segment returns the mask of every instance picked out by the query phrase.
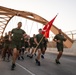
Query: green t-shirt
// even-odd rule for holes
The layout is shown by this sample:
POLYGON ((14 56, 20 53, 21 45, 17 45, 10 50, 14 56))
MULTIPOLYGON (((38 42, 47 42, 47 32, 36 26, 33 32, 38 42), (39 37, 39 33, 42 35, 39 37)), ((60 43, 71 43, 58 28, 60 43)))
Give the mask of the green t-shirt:
POLYGON ((7 35, 5 36, 4 37, 4 41, 5 43, 9 43, 9 36, 7 35))
POLYGON ((53 38, 61 41, 56 43, 58 44, 62 44, 63 46, 63 41, 65 41, 66 40, 63 35, 59 34, 58 34, 53 38))
POLYGON ((23 38, 23 33, 24 35, 25 31, 21 29, 15 28, 16 29, 12 29, 11 33, 13 34, 12 40, 15 41, 21 41, 21 38, 23 38))
POLYGON ((34 37, 31 37, 30 39, 30 43, 33 43, 34 41, 34 37))
POLYGON ((36 38, 38 43, 39 43, 42 38, 41 44, 43 42, 43 38, 42 40, 43 36, 42 34, 37 34, 35 38, 36 38))

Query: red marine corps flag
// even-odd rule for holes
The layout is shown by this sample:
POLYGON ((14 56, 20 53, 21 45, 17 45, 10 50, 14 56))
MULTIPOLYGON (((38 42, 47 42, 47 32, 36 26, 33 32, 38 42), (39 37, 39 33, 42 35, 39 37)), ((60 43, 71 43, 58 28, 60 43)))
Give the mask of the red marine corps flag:
POLYGON ((57 16, 57 14, 49 23, 48 21, 48 25, 47 23, 42 30, 42 34, 47 38, 49 37, 49 32, 54 21, 57 16))

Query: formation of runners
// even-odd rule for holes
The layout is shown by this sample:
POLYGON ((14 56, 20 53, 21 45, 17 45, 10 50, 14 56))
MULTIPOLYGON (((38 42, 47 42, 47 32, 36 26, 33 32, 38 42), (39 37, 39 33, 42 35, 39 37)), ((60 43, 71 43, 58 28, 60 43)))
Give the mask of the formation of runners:
MULTIPOLYGON (((1 36, 0 43, 0 50, 3 61, 8 60, 6 61, 10 61, 10 56, 12 56, 12 57, 11 61, 12 59, 11 70, 14 70, 16 66, 16 60, 20 60, 20 59, 24 60, 25 59, 24 56, 25 52, 27 55, 27 57, 32 58, 34 57, 32 56, 36 56, 35 61, 38 66, 40 66, 41 65, 40 60, 40 58, 44 58, 44 55, 47 48, 48 39, 44 37, 44 35, 42 33, 42 29, 37 30, 40 32, 36 35, 34 34, 33 33, 33 37, 31 37, 28 35, 27 34, 24 30, 21 29, 22 23, 23 22, 18 22, 18 24, 17 28, 12 29, 12 30, 7 33, 5 33, 5 36, 1 36)), ((61 33, 59 34, 61 35, 56 35, 54 38, 54 41, 57 42, 57 46, 59 53, 55 61, 56 61, 57 64, 60 64, 59 60, 62 55, 63 49, 63 41, 66 41, 66 37, 65 39, 63 35, 62 37, 61 33)), ((59 31, 60 33, 61 31, 60 29, 59 31)))

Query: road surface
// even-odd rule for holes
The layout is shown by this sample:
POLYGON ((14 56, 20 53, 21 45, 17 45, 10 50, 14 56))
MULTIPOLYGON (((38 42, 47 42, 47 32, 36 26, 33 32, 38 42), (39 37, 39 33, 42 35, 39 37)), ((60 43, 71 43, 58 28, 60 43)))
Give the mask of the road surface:
POLYGON ((10 70, 11 66, 11 62, 13 61, 8 62, 6 61, 2 61, 0 58, 0 75, 76 75, 76 56, 71 56, 63 55, 61 59, 60 60, 61 64, 57 65, 55 62, 55 59, 57 54, 55 54, 47 52, 45 55, 45 58, 43 59, 41 59, 41 66, 37 66, 36 62, 35 64, 35 59, 36 55, 35 57, 31 59, 25 55, 24 57, 26 58, 23 60, 17 60, 16 63, 16 67, 14 71, 12 71, 10 70))

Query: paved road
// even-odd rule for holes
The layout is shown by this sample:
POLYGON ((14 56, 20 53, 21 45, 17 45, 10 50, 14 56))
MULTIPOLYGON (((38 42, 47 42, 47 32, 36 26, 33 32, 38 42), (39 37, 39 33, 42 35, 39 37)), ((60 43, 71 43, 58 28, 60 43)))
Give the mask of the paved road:
POLYGON ((11 66, 11 61, 9 62, 0 60, 0 75, 76 75, 76 56, 67 56, 63 55, 60 61, 61 61, 61 64, 59 65, 58 66, 55 62, 56 54, 50 53, 46 53, 45 55, 45 59, 41 59, 41 66, 37 66, 35 62, 35 57, 32 59, 31 59, 27 57, 26 56, 25 54, 25 60, 24 61, 20 60, 17 60, 16 65, 16 67, 14 71, 12 71, 10 70, 11 66))

